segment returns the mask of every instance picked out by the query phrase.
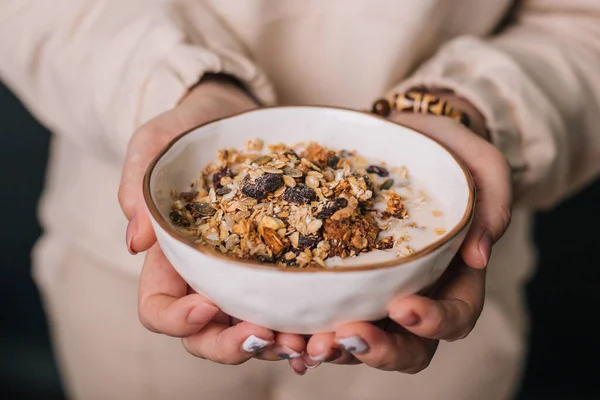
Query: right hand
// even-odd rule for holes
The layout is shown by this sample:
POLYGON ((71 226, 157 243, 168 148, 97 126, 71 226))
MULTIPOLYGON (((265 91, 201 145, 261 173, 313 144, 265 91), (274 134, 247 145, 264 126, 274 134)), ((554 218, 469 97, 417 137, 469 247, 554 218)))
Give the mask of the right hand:
POLYGON ((181 338, 185 349, 195 356, 226 364, 240 364, 253 357, 270 360, 281 360, 283 355, 300 355, 305 349, 305 340, 297 335, 275 333, 268 329, 234 319, 220 311, 212 302, 192 290, 173 268, 156 242, 156 238, 147 212, 142 193, 142 182, 147 167, 160 150, 177 135, 206 122, 256 108, 256 104, 250 96, 237 86, 224 79, 210 78, 202 81, 173 109, 158 116, 138 129, 130 139, 119 190, 119 202, 129 222, 126 237, 128 249, 133 254, 148 250, 141 275, 139 287, 139 316, 143 325, 151 331, 181 338))

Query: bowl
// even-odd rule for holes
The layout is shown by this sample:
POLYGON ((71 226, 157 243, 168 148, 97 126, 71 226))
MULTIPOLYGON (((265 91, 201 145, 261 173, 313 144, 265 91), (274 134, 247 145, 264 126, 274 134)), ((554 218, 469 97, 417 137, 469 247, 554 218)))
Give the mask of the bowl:
POLYGON ((304 334, 333 331, 342 324, 353 321, 374 321, 385 317, 388 305, 393 298, 417 293, 433 284, 447 268, 463 241, 472 219, 475 195, 471 176, 461 161, 447 148, 423 134, 380 117, 361 112, 336 108, 309 106, 290 106, 258 109, 208 123, 180 135, 161 151, 147 170, 143 186, 144 197, 160 247, 181 277, 197 292, 206 296, 229 315, 277 331, 304 334), (199 246, 175 230, 168 217, 172 205, 171 192, 173 188, 184 190, 196 179, 204 166, 215 158, 218 148, 242 148, 246 140, 260 138, 268 144, 282 142, 290 145, 302 141, 315 141, 327 147, 356 150, 362 155, 384 161, 391 166, 406 165, 413 176, 432 192, 440 201, 445 213, 447 232, 439 239, 412 255, 375 264, 328 268, 289 268, 272 266, 228 257, 211 248, 199 246))

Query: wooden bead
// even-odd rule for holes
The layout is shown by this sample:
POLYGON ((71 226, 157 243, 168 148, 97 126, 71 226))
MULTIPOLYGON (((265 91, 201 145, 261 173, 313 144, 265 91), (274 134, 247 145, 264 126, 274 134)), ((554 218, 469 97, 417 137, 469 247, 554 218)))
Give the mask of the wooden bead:
POLYGON ((373 105, 372 109, 372 113, 382 116, 387 117, 390 115, 391 111, 391 107, 388 101, 384 99, 378 99, 373 105))

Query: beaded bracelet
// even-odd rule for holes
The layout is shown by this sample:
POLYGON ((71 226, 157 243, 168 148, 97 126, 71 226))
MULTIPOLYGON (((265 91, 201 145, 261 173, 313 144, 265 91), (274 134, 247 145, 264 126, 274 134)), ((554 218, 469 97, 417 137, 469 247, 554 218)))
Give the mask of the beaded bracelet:
POLYGON ((447 101, 440 98, 432 93, 420 90, 411 90, 404 93, 398 93, 391 95, 389 100, 385 99, 379 99, 373 104, 372 113, 386 117, 390 115, 393 110, 401 112, 408 112, 424 114, 429 114, 449 117, 453 119, 467 127, 470 127, 470 119, 464 112, 454 109, 447 101))

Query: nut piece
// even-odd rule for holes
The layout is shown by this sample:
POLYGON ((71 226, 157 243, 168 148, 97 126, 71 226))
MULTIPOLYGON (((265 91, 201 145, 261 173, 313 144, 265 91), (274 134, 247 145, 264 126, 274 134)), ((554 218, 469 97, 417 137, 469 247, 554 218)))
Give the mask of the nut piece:
POLYGON ((287 239, 280 237, 274 229, 268 228, 264 228, 261 235, 263 240, 276 257, 278 257, 282 255, 284 251, 287 247, 289 243, 287 239))

